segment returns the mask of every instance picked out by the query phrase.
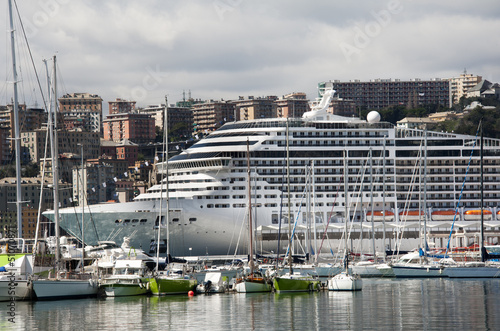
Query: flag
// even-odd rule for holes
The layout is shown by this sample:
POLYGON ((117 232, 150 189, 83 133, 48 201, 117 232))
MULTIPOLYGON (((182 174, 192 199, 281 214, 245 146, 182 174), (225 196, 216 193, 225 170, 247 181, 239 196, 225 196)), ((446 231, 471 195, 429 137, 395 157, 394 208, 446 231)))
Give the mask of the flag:
POLYGON ((146 161, 145 164, 147 167, 149 165, 148 161, 146 161))
POLYGON ((159 157, 157 156, 155 156, 156 161, 159 161, 159 157))
POLYGON ((138 167, 135 167, 135 171, 138 172, 139 172, 139 171, 138 167))
POLYGON ((127 177, 128 177, 128 173, 126 172, 124 172, 124 176, 127 177))
POLYGON ((116 183, 117 181, 117 177, 115 177, 113 178, 116 183))
POLYGON ((95 192, 95 187, 92 187, 92 191, 95 192))
POLYGON ((106 182, 102 183, 103 187, 106 187, 106 183, 104 183, 106 182))
POLYGON ((69 197, 69 202, 73 202, 71 197, 70 199, 69 197))
POLYGON ((179 145, 176 145, 176 149, 179 150, 179 145))

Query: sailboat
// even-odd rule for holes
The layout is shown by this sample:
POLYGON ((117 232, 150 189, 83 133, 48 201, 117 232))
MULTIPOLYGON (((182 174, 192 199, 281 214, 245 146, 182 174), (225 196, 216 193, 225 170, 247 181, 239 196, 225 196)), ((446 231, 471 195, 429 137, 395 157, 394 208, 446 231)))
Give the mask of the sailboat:
POLYGON ((33 271, 33 259, 32 254, 25 253, 25 246, 23 238, 2 238, 0 241, 0 301, 23 300, 30 299, 32 295, 32 285, 29 278, 33 271))
MULTIPOLYGON (((424 190, 423 194, 424 200, 424 210, 419 209, 418 211, 403 211, 402 214, 405 218, 410 217, 418 217, 420 220, 422 216, 424 217, 423 228, 420 232, 421 246, 419 250, 405 254, 398 260, 391 264, 392 269, 395 276, 401 278, 417 278, 440 277, 445 277, 443 263, 448 263, 448 260, 442 259, 439 261, 433 261, 429 259, 427 241, 427 219, 428 215, 427 208, 427 131, 424 131, 424 150, 422 153, 422 144, 420 150, 420 161, 423 152, 425 152, 424 157, 424 161, 423 186, 424 190)), ((420 178, 422 177, 421 170, 420 172, 420 178)), ((421 178, 418 182, 421 183, 421 178)))
POLYGON ((83 265, 80 266, 80 273, 72 273, 61 270, 59 222, 59 215, 58 211, 59 205, 58 173, 57 130, 56 110, 57 108, 56 85, 56 58, 54 55, 53 60, 54 69, 53 74, 53 82, 50 89, 49 124, 48 122, 51 147, 51 152, 53 176, 54 210, 55 232, 56 243, 55 260, 55 274, 53 278, 41 279, 35 279, 33 282, 33 288, 38 300, 70 299, 86 297, 96 297, 98 292, 98 285, 92 274, 83 273, 83 265))
POLYGON ((21 174, 21 162, 20 158, 21 152, 19 118, 18 108, 17 75, 14 32, 12 9, 12 0, 8 1, 10 23, 11 41, 11 47, 13 70, 13 94, 14 132, 15 136, 14 143, 15 147, 16 177, 16 199, 17 221, 17 238, 13 229, 8 228, 5 238, 1 239, 0 244, 0 301, 23 300, 32 297, 32 284, 29 278, 33 271, 33 255, 26 253, 24 241, 22 237, 21 174))
POLYGON ((273 279, 273 287, 278 293, 285 292, 303 292, 315 290, 319 290, 321 288, 321 284, 320 280, 309 275, 305 275, 293 271, 292 258, 292 250, 293 236, 291 226, 291 205, 290 192, 289 147, 289 122, 287 118, 286 125, 286 143, 287 163, 288 209, 288 228, 290 236, 288 247, 288 259, 289 271, 283 275, 276 275, 273 279))
MULTIPOLYGON (((390 266, 386 263, 379 263, 377 259, 377 255, 375 241, 375 232, 374 227, 375 216, 385 221, 387 217, 394 217, 394 213, 386 210, 380 211, 374 211, 373 194, 373 164, 372 160, 373 152, 370 148, 370 178, 371 188, 370 197, 371 212, 366 213, 366 217, 370 216, 371 220, 372 243, 373 261, 360 261, 354 264, 351 268, 352 272, 363 278, 368 277, 393 277, 394 275, 390 266)), ((383 248, 385 245, 385 240, 383 240, 383 248)), ((385 208, 385 203, 382 204, 385 208)), ((385 156, 385 150, 383 154, 385 156)), ((385 185, 385 180, 383 180, 383 181, 385 185)), ((360 194, 361 198, 362 194, 360 194)), ((385 254, 384 259, 385 261, 385 254)))
POLYGON ((117 260, 113 268, 113 274, 102 281, 101 288, 103 288, 105 295, 109 297, 126 296, 131 296, 147 294, 149 290, 148 282, 150 278, 146 277, 147 270, 148 270, 144 260, 138 259, 124 259, 122 260, 117 260))
POLYGON ((500 263, 496 262, 487 262, 488 254, 484 245, 484 220, 487 210, 484 209, 483 196, 483 125, 481 119, 480 126, 480 179, 481 199, 480 218, 481 222, 480 241, 480 251, 481 261, 473 262, 466 262, 462 264, 458 264, 447 266, 444 271, 445 275, 451 278, 500 278, 500 263))
POLYGON ((254 261, 253 236, 253 232, 251 198, 251 172, 250 168, 249 145, 249 141, 247 137, 247 161, 248 183, 248 217, 249 223, 248 227, 249 231, 249 273, 241 278, 238 278, 236 282, 236 291, 240 293, 259 292, 271 292, 271 285, 263 274, 255 268, 254 261))
POLYGON ((348 236, 349 213, 348 198, 347 162, 346 157, 347 152, 348 151, 344 150, 344 179, 345 211, 344 246, 344 261, 343 259, 344 270, 338 274, 328 279, 328 290, 333 291, 357 291, 362 289, 362 280, 360 276, 349 272, 349 263, 348 236))
MULTIPOLYGON (((159 271, 160 249, 160 240, 162 220, 163 218, 161 214, 162 206, 162 198, 160 194, 159 206, 160 210, 158 221, 158 229, 156 253, 156 268, 154 277, 150 278, 149 285, 152 295, 186 294, 191 291, 195 291, 197 284, 197 280, 193 277, 189 275, 184 275, 184 270, 178 270, 168 269, 165 271, 159 271)), ((166 213, 165 217, 167 234, 167 250, 166 265, 168 265, 168 259, 170 258, 169 219, 169 206, 168 153, 168 114, 167 109, 168 105, 167 98, 164 98, 166 102, 164 112, 164 144, 165 148, 163 151, 163 167, 165 175, 161 187, 165 180, 166 188, 166 213)), ((162 186, 161 191, 163 193, 163 188, 162 186)))

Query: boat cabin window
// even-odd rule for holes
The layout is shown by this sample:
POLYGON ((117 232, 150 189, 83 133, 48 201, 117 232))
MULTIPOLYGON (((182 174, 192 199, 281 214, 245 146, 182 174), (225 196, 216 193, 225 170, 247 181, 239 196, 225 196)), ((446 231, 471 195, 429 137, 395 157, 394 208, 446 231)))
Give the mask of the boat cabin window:
POLYGON ((194 218, 189 218, 189 221, 192 222, 196 221, 198 219, 194 218))

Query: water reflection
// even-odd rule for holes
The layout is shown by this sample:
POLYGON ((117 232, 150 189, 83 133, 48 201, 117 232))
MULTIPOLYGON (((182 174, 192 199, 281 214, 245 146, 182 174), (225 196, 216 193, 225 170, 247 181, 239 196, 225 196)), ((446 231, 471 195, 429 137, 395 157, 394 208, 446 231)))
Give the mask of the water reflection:
POLYGON ((9 324, 4 313, 0 321, 0 330, 35 330, 116 329, 227 330, 356 330, 364 329, 377 330, 434 330, 453 329, 494 330, 500 323, 500 282, 496 280, 424 279, 409 280, 365 280, 361 292, 335 292, 272 294, 268 293, 199 295, 194 297, 180 296, 151 297, 146 296, 42 302, 18 302, 16 308, 16 325, 9 324))

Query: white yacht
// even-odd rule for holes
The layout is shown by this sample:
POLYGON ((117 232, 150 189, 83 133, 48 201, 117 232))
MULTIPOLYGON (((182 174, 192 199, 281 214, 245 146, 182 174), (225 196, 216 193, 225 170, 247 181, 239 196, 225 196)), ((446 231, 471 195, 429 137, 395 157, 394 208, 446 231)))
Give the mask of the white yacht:
MULTIPOLYGON (((345 215, 344 173, 343 156, 347 150, 349 211, 353 227, 352 238, 357 239, 356 233, 372 231, 362 213, 371 209, 371 200, 376 211, 389 210, 384 222, 376 220, 377 249, 384 250, 388 244, 380 239, 384 228, 388 239, 405 232, 397 248, 410 250, 418 246, 420 219, 409 212, 420 209, 423 191, 421 163, 425 140, 427 155, 427 211, 418 214, 428 215, 428 229, 448 234, 453 218, 433 220, 430 216, 433 211, 454 210, 460 198, 459 217, 468 209, 477 209, 480 203, 478 138, 474 136, 401 127, 380 121, 380 114, 371 111, 367 121, 352 117, 342 117, 330 114, 327 110, 334 92, 326 91, 322 100, 301 118, 279 118, 252 120, 227 123, 168 161, 169 199, 169 224, 171 256, 241 254, 246 251, 248 235, 242 229, 247 209, 247 173, 246 144, 249 139, 254 221, 260 248, 263 252, 276 252, 279 222, 286 231, 288 219, 298 220, 297 233, 316 232, 316 242, 310 245, 321 253, 329 253, 331 247, 336 247, 341 237, 345 215), (289 125, 290 193, 292 215, 288 215, 286 172, 286 121, 289 125), (372 179, 361 174, 369 168, 368 160, 372 160, 372 179), (328 238, 320 251, 318 243, 323 237, 328 238), (322 235, 328 223, 328 235, 322 235)), ((88 206, 85 212, 86 223, 96 225, 86 227, 85 240, 88 244, 95 244, 99 240, 113 239, 119 244, 123 237, 130 237, 132 246, 147 251, 155 242, 158 218, 160 208, 165 208, 165 185, 157 184, 131 202, 121 203, 107 203, 88 206)), ((496 217, 500 202, 500 139, 484 140, 485 178, 485 205, 496 217)), ((75 236, 80 236, 75 208, 59 209, 61 226, 75 236)), ((454 228, 466 227, 470 231, 480 228, 476 221, 458 217, 454 228)), ((491 228, 500 226, 497 218, 487 222, 491 228)), ((48 211, 43 214, 53 219, 53 211, 48 211)), ((436 243, 443 248, 446 242, 436 243)), ((162 163, 156 167, 162 171, 162 163)))

